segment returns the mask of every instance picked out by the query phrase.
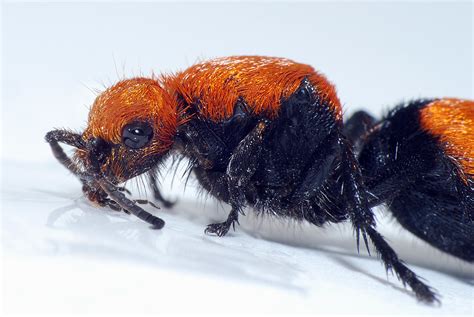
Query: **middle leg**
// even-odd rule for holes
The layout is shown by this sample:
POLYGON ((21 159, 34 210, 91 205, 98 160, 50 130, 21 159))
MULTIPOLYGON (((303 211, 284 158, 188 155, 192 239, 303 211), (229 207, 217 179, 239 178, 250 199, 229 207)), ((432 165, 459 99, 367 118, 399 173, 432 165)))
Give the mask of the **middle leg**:
POLYGON ((268 123, 266 120, 261 120, 254 128, 239 144, 232 154, 225 174, 221 177, 225 177, 228 191, 228 203, 231 205, 232 209, 226 221, 219 223, 211 224, 206 228, 205 232, 211 234, 215 234, 219 236, 224 236, 229 230, 231 226, 235 228, 235 223, 238 222, 238 216, 242 211, 246 203, 245 198, 245 188, 249 185, 251 178, 255 173, 257 169, 263 141, 264 133, 268 123))
POLYGON ((168 200, 163 197, 159 188, 158 187, 158 183, 155 171, 151 171, 148 173, 149 183, 151 188, 155 199, 162 203, 165 208, 170 208, 174 206, 176 202, 177 201, 172 201, 168 200))

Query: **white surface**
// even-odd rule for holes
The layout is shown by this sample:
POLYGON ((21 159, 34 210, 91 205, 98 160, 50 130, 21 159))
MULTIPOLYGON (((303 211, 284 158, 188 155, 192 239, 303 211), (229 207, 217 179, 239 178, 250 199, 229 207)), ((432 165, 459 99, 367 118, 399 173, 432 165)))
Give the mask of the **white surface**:
MULTIPOLYGON (((171 189, 169 175, 165 180, 168 195, 182 198, 174 211, 157 211, 168 223, 162 231, 148 230, 147 225, 130 216, 92 207, 81 195, 79 183, 54 160, 42 136, 53 127, 83 129, 94 94, 89 89, 101 88, 101 81, 107 85, 123 75, 177 70, 193 63, 197 58, 244 54, 283 56, 311 64, 328 75, 336 84, 347 113, 363 107, 377 114, 400 100, 418 97, 452 96, 473 98, 472 85, 472 4, 417 3, 387 4, 308 3, 292 4, 117 4, 4 4, 2 15, 2 184, 1 188, 4 310, 11 313, 124 313, 185 312, 189 313, 266 312, 433 314, 473 314, 474 267, 434 250, 410 235, 379 213, 381 230, 404 260, 442 294, 443 305, 439 307, 420 306, 392 275, 387 280, 381 263, 374 258, 355 256, 355 243, 349 227, 333 226, 324 231, 305 224, 284 223, 267 217, 256 219, 251 214, 241 221, 243 227, 223 238, 204 236, 205 224, 225 217, 226 212, 210 200, 197 199, 195 189, 189 186, 184 196, 178 183, 171 189)), ((146 193, 135 191, 135 197, 144 197, 146 193)))
MULTIPOLYGON (((162 231, 149 230, 146 224, 126 214, 94 208, 82 197, 78 183, 57 164, 29 164, 4 162, 5 179, 8 186, 2 189, 4 262, 4 297, 6 312, 48 313, 83 312, 131 313, 178 312, 260 312, 356 313, 472 314, 474 273, 473 267, 441 253, 419 241, 396 226, 384 226, 382 231, 409 263, 417 263, 425 267, 411 267, 442 294, 443 307, 434 307, 418 304, 412 295, 392 275, 387 279, 382 265, 377 259, 355 256, 355 242, 348 227, 335 226, 322 230, 303 224, 287 223, 265 218, 246 217, 241 220, 242 227, 223 238, 203 235, 204 224, 225 217, 225 212, 210 201, 185 198, 195 193, 192 185, 173 211, 157 211, 167 224, 162 231)), ((382 217, 382 225, 389 219, 382 217)))
POLYGON ((310 64, 325 74, 336 84, 340 98, 347 113, 362 107, 378 114, 402 100, 421 97, 438 97, 449 96, 473 98, 473 7, 471 3, 430 3, 302 3, 254 4, 250 3, 142 4, 36 4, 26 3, 5 5, 3 12, 3 78, 4 110, 3 131, 15 131, 15 138, 3 135, 4 155, 16 159, 23 159, 34 152, 36 159, 50 160, 50 154, 43 149, 42 136, 53 127, 66 127, 79 130, 85 127, 88 108, 95 97, 93 89, 102 89, 124 76, 176 71, 192 64, 199 59, 219 56, 253 54, 285 57, 310 64), (29 129, 17 129, 19 121, 29 129), (24 147, 18 147, 18 139, 24 147))

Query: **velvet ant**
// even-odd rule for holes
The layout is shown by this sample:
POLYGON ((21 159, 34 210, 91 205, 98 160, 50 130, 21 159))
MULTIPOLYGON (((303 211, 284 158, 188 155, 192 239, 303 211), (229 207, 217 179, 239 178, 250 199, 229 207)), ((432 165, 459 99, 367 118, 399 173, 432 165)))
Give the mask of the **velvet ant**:
POLYGON ((473 102, 454 100, 416 101, 396 109, 386 118, 378 122, 366 113, 357 113, 343 126, 342 108, 334 87, 325 77, 310 66, 282 58, 254 56, 237 56, 216 59, 197 64, 179 73, 152 78, 136 78, 120 81, 97 97, 89 114, 88 126, 82 134, 61 130, 50 131, 46 136, 56 158, 81 180, 84 194, 94 203, 131 213, 158 228, 164 227, 164 221, 139 207, 136 201, 128 199, 119 185, 130 178, 146 173, 155 198, 167 206, 172 204, 163 198, 157 186, 157 173, 164 160, 170 155, 188 158, 194 174, 202 187, 219 200, 229 203, 232 208, 225 222, 207 225, 206 233, 224 236, 238 221, 239 215, 246 206, 282 217, 308 221, 317 226, 349 220, 353 224, 358 248, 361 236, 367 248, 370 239, 388 271, 393 270, 402 282, 410 286, 420 301, 437 302, 437 294, 403 263, 377 230, 372 207, 384 203, 390 205, 395 216, 404 227, 442 250, 472 261, 473 195, 473 102), (74 158, 68 158, 58 142, 76 147, 74 158))

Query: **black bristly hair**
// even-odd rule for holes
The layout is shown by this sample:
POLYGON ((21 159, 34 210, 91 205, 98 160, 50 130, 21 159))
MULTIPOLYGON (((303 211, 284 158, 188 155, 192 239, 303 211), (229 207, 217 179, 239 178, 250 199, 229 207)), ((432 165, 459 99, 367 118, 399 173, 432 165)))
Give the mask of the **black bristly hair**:
MULTIPOLYGON (((168 154, 188 159, 187 175, 194 174, 202 188, 215 198, 230 205, 231 210, 225 222, 208 224, 205 233, 223 236, 238 222, 246 207, 251 207, 257 212, 308 222, 316 226, 350 221, 354 230, 357 249, 361 239, 368 250, 371 243, 387 269, 392 270, 403 283, 409 285, 419 300, 430 303, 438 301, 436 292, 427 285, 399 259, 397 254, 376 230, 376 222, 371 207, 386 202, 385 193, 398 190, 382 177, 388 174, 383 165, 387 157, 385 141, 389 139, 390 120, 379 123, 365 113, 360 113, 343 126, 341 107, 333 86, 310 66, 278 58, 251 56, 225 58, 193 66, 181 73, 158 79, 136 78, 119 82, 99 96, 94 103, 87 128, 82 136, 65 131, 51 131, 46 137, 57 159, 82 180, 84 192, 90 200, 100 205, 127 211, 159 228, 163 227, 164 221, 144 210, 136 204, 147 201, 128 199, 118 185, 131 178, 146 173, 155 198, 167 208, 173 204, 162 197, 157 184, 157 171, 168 154), (77 147, 76 157, 81 164, 75 165, 64 153, 57 142, 66 143, 77 147)), ((423 160, 418 167, 431 167, 423 160)))
POLYGON ((317 226, 351 220, 355 231, 358 245, 360 235, 368 249, 369 238, 388 270, 393 270, 401 280, 412 288, 419 299, 428 302, 437 301, 435 292, 421 281, 398 257, 396 253, 376 230, 374 216, 369 207, 368 194, 358 162, 353 152, 351 143, 343 133, 341 123, 336 120, 334 114, 314 93, 314 87, 304 80, 295 94, 281 101, 281 109, 277 118, 273 120, 247 112, 238 111, 238 117, 222 122, 214 122, 196 114, 193 120, 179 129, 175 141, 180 153, 194 160, 193 170, 200 184, 213 196, 230 204, 232 209, 227 219, 223 223, 210 224, 206 229, 206 233, 224 236, 235 225, 245 206, 252 206, 259 212, 265 212, 278 216, 307 221, 317 226))
POLYGON ((398 222, 406 229, 436 248, 469 262, 474 262, 474 180, 460 177, 458 163, 445 151, 443 143, 440 139, 423 128, 420 120, 421 112, 438 100, 422 99, 401 104, 394 108, 379 122, 366 113, 358 113, 349 120, 352 124, 365 133, 359 133, 353 140, 358 143, 360 153, 358 158, 365 184, 370 193, 369 202, 370 207, 386 204, 398 222))
POLYGON ((87 145, 84 142, 81 135, 65 130, 54 130, 46 133, 45 140, 50 144, 53 153, 60 163, 68 169, 73 174, 78 177, 83 185, 83 191, 91 201, 98 203, 101 206, 107 206, 114 210, 123 210, 136 216, 146 222, 150 224, 156 229, 162 229, 165 223, 162 219, 151 214, 136 205, 137 201, 133 201, 127 198, 122 192, 126 190, 116 186, 104 178, 100 171, 99 164, 96 160, 98 153, 91 151, 92 168, 87 171, 85 171, 68 157, 64 152, 59 143, 63 143, 77 148, 81 150, 93 146, 97 146, 104 147, 102 140, 95 140, 87 145))

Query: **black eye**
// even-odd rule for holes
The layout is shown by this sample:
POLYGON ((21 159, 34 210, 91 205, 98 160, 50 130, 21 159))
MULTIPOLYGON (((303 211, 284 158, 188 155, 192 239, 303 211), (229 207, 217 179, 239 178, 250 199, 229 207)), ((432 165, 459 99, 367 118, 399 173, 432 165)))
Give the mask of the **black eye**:
POLYGON ((128 147, 134 149, 138 149, 143 147, 147 145, 151 140, 153 136, 153 130, 149 123, 145 122, 133 122, 128 124, 123 128, 122 135, 122 142, 128 147))

